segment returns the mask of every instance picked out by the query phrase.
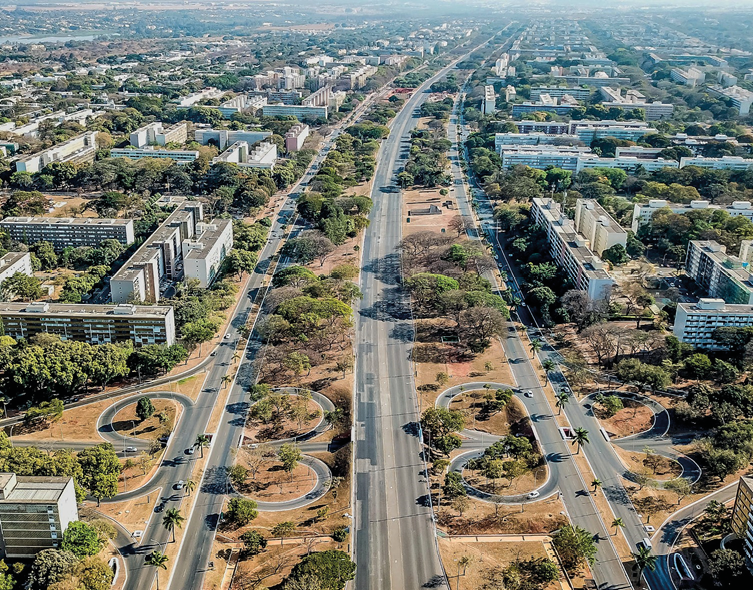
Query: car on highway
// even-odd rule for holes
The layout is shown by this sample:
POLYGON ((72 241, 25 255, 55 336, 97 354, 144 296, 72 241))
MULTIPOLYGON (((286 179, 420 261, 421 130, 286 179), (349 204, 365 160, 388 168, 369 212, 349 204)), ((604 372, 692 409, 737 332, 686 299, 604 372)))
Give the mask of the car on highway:
POLYGON ((134 453, 138 451, 139 450, 135 447, 133 446, 129 446, 125 448, 125 452, 130 453, 134 453))
POLYGON ((175 490, 182 490, 184 486, 184 480, 181 480, 175 484, 174 487, 175 490))
POLYGON ((538 497, 539 497, 540 493, 537 491, 533 491, 526 495, 527 500, 528 499, 534 499, 538 497))
POLYGON ((525 397, 532 398, 533 396, 533 392, 530 390, 526 390, 524 393, 525 397))
POLYGON ((189 455, 193 455, 195 451, 195 448, 193 447, 191 447, 186 449, 185 453, 189 455))
POLYGON ((230 338, 230 334, 229 333, 225 335, 224 338, 225 340, 226 338, 226 340, 230 338))
POLYGON ((156 504, 154 511, 155 513, 159 513, 163 511, 164 507, 164 505, 162 504, 158 504, 157 506, 156 504))

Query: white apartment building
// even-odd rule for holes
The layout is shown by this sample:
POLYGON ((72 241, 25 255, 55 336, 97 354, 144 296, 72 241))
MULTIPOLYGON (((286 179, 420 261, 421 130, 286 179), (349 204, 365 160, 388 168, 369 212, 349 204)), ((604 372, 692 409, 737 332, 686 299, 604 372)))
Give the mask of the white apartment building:
POLYGON ((695 67, 691 67, 686 70, 679 68, 673 68, 670 73, 670 78, 677 83, 690 87, 694 87, 705 82, 705 73, 701 70, 695 67))
POLYGON ((539 86, 530 88, 530 96, 531 100, 538 100, 542 94, 548 94, 549 96, 559 98, 567 94, 580 101, 586 101, 590 96, 591 92, 590 88, 561 86, 539 86))
POLYGON ((9 252, 0 258, 0 284, 6 279, 11 277, 15 274, 19 272, 28 276, 32 276, 33 272, 31 261, 31 256, 29 252, 9 252))
POLYGON ((19 158, 16 162, 16 171, 21 172, 37 173, 52 162, 62 162, 80 163, 93 161, 96 155, 97 145, 96 146, 97 131, 90 131, 82 134, 62 143, 37 153, 19 158))
POLYGON ((257 96, 241 94, 223 103, 217 108, 225 118, 230 119, 233 114, 248 112, 255 113, 260 109, 267 104, 267 99, 263 96, 257 96))
POLYGON ((531 209, 531 217, 535 223, 545 229, 550 249, 550 254, 556 264, 566 272, 576 288, 586 292, 591 300, 604 299, 611 290, 614 282, 606 269, 606 264, 588 248, 586 238, 577 233, 573 224, 562 212, 558 203, 550 198, 534 198, 531 209))
POLYGON ((186 109, 194 106, 202 100, 220 98, 225 94, 225 91, 210 87, 194 93, 181 97, 177 101, 177 109, 186 109))
POLYGON ((691 166, 695 166, 703 168, 709 168, 719 170, 746 170, 753 166, 753 159, 748 159, 738 156, 724 156, 717 158, 707 158, 700 156, 682 157, 680 161, 680 167, 691 166))
POLYGON ((229 145, 238 142, 245 142, 251 145, 271 137, 272 133, 268 131, 245 131, 217 130, 210 128, 204 129, 196 129, 194 133, 195 140, 202 145, 207 145, 211 142, 217 145, 218 149, 222 152, 229 145))
POLYGON ((277 160, 277 145, 271 142, 264 142, 257 144, 252 150, 247 142, 239 141, 232 145, 212 160, 212 164, 223 162, 234 163, 242 167, 258 168, 272 170, 277 160))
POLYGON ((28 339, 38 334, 51 334, 59 336, 63 340, 73 340, 96 344, 114 343, 131 341, 136 347, 155 344, 162 345, 173 345, 176 340, 176 334, 173 310, 172 306, 139 306, 128 304, 111 305, 61 304, 43 302, 31 303, 7 303, 0 303, 0 320, 5 334, 17 339, 28 339))
POLYGON ((707 297, 723 299, 727 303, 749 305, 753 304, 753 279, 750 274, 744 267, 742 259, 726 254, 726 247, 712 240, 693 240, 689 242, 686 260, 686 273, 703 290, 707 297))
POLYGON ((604 251, 618 244, 626 246, 627 233, 595 199, 577 199, 574 222, 576 231, 582 235, 588 240, 590 249, 600 257, 604 251))
POLYGON ((634 172, 639 166, 648 172, 659 170, 667 167, 676 168, 680 167, 679 163, 675 160, 669 160, 661 158, 653 159, 646 159, 633 156, 617 156, 613 158, 598 157, 594 158, 582 158, 579 162, 579 171, 586 168, 617 168, 622 169, 628 172, 634 172))
POLYGON ((720 85, 725 88, 737 85, 738 79, 737 77, 727 72, 719 71, 718 73, 717 80, 720 85))
POLYGON ((731 216, 744 216, 753 222, 753 205, 748 201, 736 201, 729 205, 720 206, 712 204, 708 201, 704 200, 695 200, 688 204, 677 204, 659 199, 654 199, 645 204, 636 203, 633 212, 631 227, 632 232, 637 232, 640 227, 645 224, 650 223, 654 213, 660 209, 669 208, 673 213, 682 214, 697 210, 702 210, 706 209, 715 210, 723 209, 731 216))
POLYGON ((586 145, 590 145, 594 140, 608 137, 612 137, 618 139, 633 141, 641 141, 644 136, 648 134, 656 133, 656 131, 648 127, 639 127, 623 125, 600 126, 592 125, 578 125, 573 130, 576 137, 586 145))
POLYGON ((164 146, 169 143, 177 143, 182 144, 186 142, 187 138, 187 123, 184 122, 173 125, 165 129, 161 122, 154 122, 140 128, 130 134, 130 145, 137 148, 142 148, 155 145, 164 146))
POLYGON ((287 152, 295 152, 301 150, 307 137, 309 136, 310 132, 309 126, 304 124, 297 124, 290 128, 285 135, 285 148, 287 152))
POLYGON ((501 146, 501 150, 502 168, 506 170, 516 166, 520 165, 543 170, 549 167, 556 167, 576 173, 579 169, 579 164, 581 156, 578 152, 568 152, 551 147, 547 150, 530 151, 519 149, 525 146, 511 146, 511 149, 505 149, 505 146, 501 146))
POLYGON ((115 158, 127 158, 133 160, 139 160, 147 158, 160 159, 169 159, 180 165, 192 162, 199 158, 199 152, 194 150, 181 150, 159 149, 155 147, 145 147, 143 148, 112 148, 110 151, 110 157, 115 158))
POLYGON ((59 548, 65 531, 70 523, 79 519, 73 477, 32 477, 18 476, 14 473, 0 473, 0 552, 5 559, 33 559, 41 550, 59 548))
POLYGON ((496 96, 493 85, 486 85, 482 109, 483 115, 490 115, 495 113, 497 109, 496 106, 496 96))
POLYGON ((144 302, 157 303, 160 298, 161 287, 163 280, 172 281, 179 279, 182 267, 182 241, 195 237, 199 222, 203 221, 203 206, 200 202, 182 201, 163 223, 137 250, 134 254, 110 279, 111 298, 114 303, 144 302))
POLYGON ((536 132, 530 133, 499 133, 495 134, 495 150, 500 154, 503 146, 543 145, 555 145, 559 146, 570 145, 579 145, 580 141, 578 137, 573 135, 555 134, 548 134, 536 132))
POLYGON ((730 100, 741 116, 748 115, 753 104, 753 92, 747 90, 735 85, 726 88, 721 85, 713 85, 708 87, 708 92, 714 95, 723 97, 730 100))
POLYGON ((532 133, 555 134, 570 134, 570 123, 547 121, 543 121, 521 120, 519 121, 511 121, 517 128, 519 133, 523 134, 532 133))
POLYGON ((635 90, 628 90, 623 97, 620 88, 608 87, 601 87, 600 92, 604 100, 602 104, 606 107, 618 107, 626 110, 641 109, 645 112, 646 121, 659 120, 665 118, 671 118, 675 106, 670 103, 652 102, 648 102, 643 94, 635 90))
POLYGON ((6 232, 12 240, 30 244, 42 241, 50 242, 58 252, 69 246, 77 247, 88 246, 97 247, 103 240, 114 239, 127 246, 135 241, 134 223, 132 219, 80 218, 26 217, 7 217, 0 221, 0 228, 6 232))
POLYGON ((226 256, 233 246, 233 234, 232 219, 220 219, 209 224, 199 223, 198 230, 202 233, 194 240, 184 240, 182 246, 184 271, 186 280, 191 279, 198 279, 201 288, 208 288, 216 278, 226 256))
POLYGON ((717 328, 728 327, 753 327, 753 305, 741 304, 727 304, 724 299, 712 298, 702 298, 696 303, 678 303, 673 331, 674 335, 682 342, 698 348, 711 349, 722 349, 713 338, 713 333, 717 328))
POLYGON ((326 119, 328 115, 328 106, 311 106, 295 105, 275 104, 267 105, 262 108, 263 116, 275 117, 280 116, 293 116, 301 120, 308 118, 321 118, 326 119))

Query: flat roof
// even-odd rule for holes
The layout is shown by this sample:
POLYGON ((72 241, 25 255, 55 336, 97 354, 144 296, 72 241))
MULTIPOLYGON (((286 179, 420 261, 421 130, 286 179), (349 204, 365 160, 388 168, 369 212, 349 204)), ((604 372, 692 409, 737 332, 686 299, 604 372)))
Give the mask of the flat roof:
POLYGON ((172 311, 172 306, 133 305, 132 313, 116 304, 105 304, 101 305, 85 304, 61 303, 38 304, 19 302, 0 302, 0 315, 16 315, 44 317, 51 316, 89 317, 96 316, 123 317, 165 317, 172 311), (120 313, 115 313, 117 308, 120 313))
POLYGON ((753 305, 741 304, 725 304, 716 308, 702 308, 698 306, 698 302, 693 303, 678 303, 678 307, 682 307, 686 312, 690 312, 694 314, 715 315, 722 313, 740 315, 744 315, 753 314, 753 305))
POLYGON ((232 226, 232 220, 228 219, 218 219, 211 223, 212 228, 205 231, 194 241, 201 243, 204 247, 200 249, 198 248, 189 250, 184 257, 184 259, 203 259, 207 257, 214 246, 226 231, 228 226, 232 226))
POLYGON ((5 498, 0 500, 0 504, 5 503, 15 503, 19 502, 28 503, 43 503, 56 502, 60 497, 66 487, 72 479, 71 477, 49 477, 17 476, 15 487, 5 494, 5 498))
POLYGON ((127 225, 133 223, 133 219, 95 218, 63 218, 38 216, 32 217, 16 216, 18 217, 6 217, 0 221, 0 225, 15 224, 66 225, 75 225, 79 226, 92 225, 127 225))
POLYGON ((627 233, 595 199, 578 199, 575 203, 582 202, 585 209, 591 211, 599 223, 606 221, 610 232, 613 233, 627 233))

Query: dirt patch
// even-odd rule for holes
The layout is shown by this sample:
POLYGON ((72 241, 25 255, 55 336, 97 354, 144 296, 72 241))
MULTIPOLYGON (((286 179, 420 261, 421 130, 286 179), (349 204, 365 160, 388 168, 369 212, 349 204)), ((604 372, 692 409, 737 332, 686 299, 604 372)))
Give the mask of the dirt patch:
MULTIPOLYGON (((280 461, 266 461, 259 469, 255 477, 250 477, 238 491, 256 500, 272 502, 282 502, 299 498, 312 491, 316 485, 317 479, 313 470, 300 462, 292 472, 285 472, 280 461)), ((248 463, 244 459, 247 455, 239 452, 236 463, 248 468, 248 463)))
POLYGON ((666 481, 674 479, 681 476, 682 468, 678 462, 658 454, 649 454, 629 451, 614 445, 614 449, 625 465, 631 472, 644 474, 653 479, 661 481, 666 481))
POLYGON ((620 438, 645 431, 651 428, 653 421, 653 411, 648 407, 641 403, 630 400, 623 400, 624 408, 611 417, 601 416, 597 415, 600 422, 612 438, 620 438))
POLYGON ((159 499, 160 495, 159 490, 124 502, 102 503, 98 509, 95 503, 86 502, 81 512, 88 511, 94 513, 98 513, 116 521, 132 533, 137 530, 144 530, 153 514, 154 508, 159 499))
MULTIPOLYGON (((551 549, 547 550, 548 543, 541 541, 525 541, 518 537, 514 537, 508 540, 503 538, 496 542, 475 542, 456 537, 439 538, 438 542, 440 554, 452 588, 459 590, 477 590, 482 587, 484 583, 488 582, 491 572, 508 566, 518 560, 551 558, 551 549), (465 557, 469 558, 470 563, 464 568, 460 561, 465 557)), ((560 584, 555 582, 547 586, 545 590, 552 590, 560 588, 560 584)))
POLYGON ((181 407, 173 401, 157 399, 152 401, 154 408, 154 414, 142 422, 136 414, 137 402, 130 404, 121 410, 114 416, 112 425, 114 430, 122 435, 151 440, 172 430, 176 423, 181 407), (163 421, 159 420, 161 413, 164 417, 163 421))
POLYGON ((485 477, 481 472, 477 471, 464 470, 463 477, 469 485, 484 492, 492 494, 515 495, 527 493, 534 490, 545 482, 547 477, 547 467, 543 465, 527 471, 522 475, 510 481, 504 478, 500 479, 495 482, 485 477))
POLYGON ((322 418, 322 410, 318 403, 312 400, 304 400, 298 396, 290 394, 289 399, 290 411, 282 413, 280 418, 266 423, 252 419, 254 414, 250 413, 244 433, 245 442, 251 443, 266 442, 291 438, 309 432, 315 428, 322 418), (293 410, 299 408, 301 412, 301 418, 297 419, 292 414, 293 410), (308 418, 303 418, 305 407, 305 414, 308 418))
POLYGON ((505 436, 515 429, 516 424, 522 427, 528 423, 528 418, 523 405, 517 398, 513 397, 500 412, 490 415, 486 414, 483 410, 484 396, 490 393, 494 395, 494 389, 487 390, 483 389, 465 392, 455 397, 450 404, 449 408, 463 413, 466 417, 466 428, 477 430, 500 436, 505 436))
POLYGON ((403 191, 403 236, 429 230, 438 232, 444 230, 445 233, 453 233, 450 224, 453 219, 460 216, 455 199, 451 192, 446 195, 440 195, 440 188, 424 189, 413 188, 413 189, 403 191), (410 218, 410 222, 406 221, 410 218))
POLYGON ((208 373, 207 371, 203 371, 195 375, 176 380, 168 384, 143 390, 149 392, 158 392, 171 391, 175 393, 179 393, 187 396, 195 402, 201 392, 203 385, 208 373))
POLYGON ((338 548, 338 544, 329 538, 314 538, 304 539, 288 539, 283 544, 278 540, 270 542, 266 550, 257 556, 239 562, 232 583, 231 590, 245 590, 251 588, 273 588, 278 586, 290 573, 294 565, 300 561, 302 557, 311 552, 338 548))

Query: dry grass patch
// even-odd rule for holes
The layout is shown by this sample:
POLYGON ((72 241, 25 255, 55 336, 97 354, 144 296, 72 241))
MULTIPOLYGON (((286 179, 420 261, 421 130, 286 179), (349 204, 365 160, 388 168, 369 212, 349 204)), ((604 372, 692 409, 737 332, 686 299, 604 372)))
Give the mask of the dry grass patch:
MULTIPOLYGON (((255 478, 248 479, 238 491, 256 500, 272 502, 281 502, 299 498, 312 491, 316 485, 317 479, 313 470, 300 462, 292 472, 286 472, 279 461, 266 461, 260 468, 255 478)), ((241 452, 238 456, 236 463, 240 465, 247 466, 243 459, 246 455, 241 452)))
POLYGON ((515 495, 527 493, 534 490, 545 482, 547 478, 547 468, 544 464, 526 472, 522 475, 515 478, 511 481, 504 479, 495 482, 485 477, 482 472, 465 469, 463 473, 463 477, 469 485, 484 492, 492 494, 515 495))
POLYGON ((522 402, 514 396, 501 411, 491 415, 483 413, 484 396, 488 394, 494 395, 494 389, 482 389, 465 392, 455 397, 450 404, 449 409, 459 411, 466 417, 465 427, 499 436, 507 436, 516 425, 527 427, 528 417, 522 402))
POLYGON ((112 425, 114 430, 121 435, 145 439, 153 439, 158 435, 163 434, 163 431, 168 430, 177 423, 177 417, 182 409, 180 405, 170 400, 157 399, 152 401, 155 410, 152 416, 142 422, 136 414, 137 401, 120 410, 114 417, 112 425), (159 416, 162 412, 166 418, 161 424, 159 416))
POLYGON ((614 444, 613 448, 624 464, 632 473, 644 473, 653 479, 661 481, 667 481, 678 478, 682 473, 682 466, 676 461, 664 456, 656 454, 649 454, 630 451, 624 449, 614 444))
POLYGON ((271 420, 265 423, 259 420, 253 419, 250 414, 244 432, 244 442, 254 443, 281 440, 291 438, 309 432, 314 429, 322 419, 322 411, 318 403, 312 400, 303 400, 298 395, 289 395, 291 409, 299 405, 303 407, 305 401, 305 413, 308 418, 304 420, 302 412, 300 421, 288 413, 277 419, 271 420))
POLYGON ((648 407, 641 403, 630 400, 622 400, 625 407, 610 417, 599 415, 597 412, 597 417, 602 425, 607 431, 612 438, 620 438, 645 431, 651 428, 653 424, 653 411, 648 407))

